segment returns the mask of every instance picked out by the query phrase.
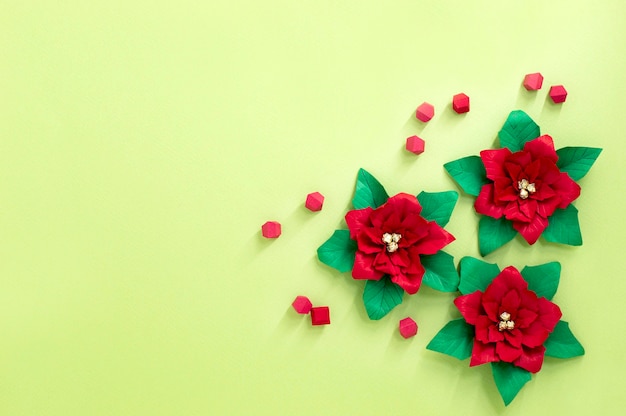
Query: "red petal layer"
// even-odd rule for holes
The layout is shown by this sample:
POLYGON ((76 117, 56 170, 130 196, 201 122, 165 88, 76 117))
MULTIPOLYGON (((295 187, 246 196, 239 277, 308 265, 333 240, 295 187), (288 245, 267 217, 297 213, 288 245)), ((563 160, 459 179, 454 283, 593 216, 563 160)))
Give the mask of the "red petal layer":
POLYGON ((474 366, 483 364, 491 362, 495 362, 500 361, 496 354, 496 348, 494 343, 484 344, 477 340, 474 340, 474 343, 470 362, 470 366, 474 366))
POLYGON ((476 212, 480 214, 489 216, 497 219, 501 217, 504 213, 505 205, 500 205, 495 203, 494 197, 494 184, 486 184, 483 185, 474 205, 476 212))
POLYGON ((507 157, 511 155, 511 151, 507 148, 500 148, 502 149, 487 150, 481 151, 480 156, 485 167, 487 179, 488 178, 494 181, 497 177, 506 176, 503 167, 505 161, 507 157))
POLYGON ((373 209, 370 207, 363 209, 350 211, 346 214, 345 219, 347 225, 350 231, 350 237, 355 241, 357 235, 363 227, 369 225, 369 217, 373 209))
POLYGON ((533 159, 546 158, 550 160, 556 164, 558 157, 556 153, 552 137, 548 135, 543 135, 524 144, 524 150, 530 153, 533 157, 533 159))
POLYGON ((521 356, 514 362, 515 365, 528 371, 533 373, 537 373, 541 369, 544 357, 545 351, 545 347, 539 346, 540 347, 530 348, 523 347, 523 352, 521 356))
POLYGON ((467 323, 472 325, 476 324, 476 320, 478 316, 482 313, 482 308, 481 304, 482 294, 479 290, 472 293, 458 297, 454 301, 455 306, 456 306, 467 323))
POLYGON ((354 279, 361 279, 378 280, 385 274, 376 270, 372 267, 375 259, 375 256, 365 254, 357 251, 355 258, 354 266, 352 271, 352 275, 354 279))
POLYGON ((522 348, 517 348, 511 345, 508 342, 505 341, 496 343, 496 352, 499 358, 503 361, 508 362, 512 362, 518 358, 522 355, 522 348))
POLYGON ((537 214, 530 223, 516 222, 513 223, 513 228, 516 229, 529 244, 534 244, 545 229, 548 225, 548 220, 544 218, 537 214))

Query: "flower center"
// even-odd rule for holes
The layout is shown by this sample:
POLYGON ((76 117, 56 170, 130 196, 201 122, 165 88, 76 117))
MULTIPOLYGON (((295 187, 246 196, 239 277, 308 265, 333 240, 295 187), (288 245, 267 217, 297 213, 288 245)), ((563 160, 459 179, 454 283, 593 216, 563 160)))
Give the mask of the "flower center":
POLYGON ((387 245, 387 251, 391 253, 395 252, 398 248, 398 243, 402 237, 400 234, 392 233, 384 233, 382 237, 382 241, 387 245))
POLYGON ((518 186, 520 198, 524 199, 528 199, 529 194, 532 194, 536 192, 535 184, 533 183, 529 183, 528 179, 523 179, 519 181, 518 182, 518 186))
POLYGON ((498 330, 501 332, 505 330, 512 330, 515 328, 515 324, 513 320, 509 319, 512 317, 511 316, 508 312, 504 312, 500 314, 500 321, 498 324, 498 330))

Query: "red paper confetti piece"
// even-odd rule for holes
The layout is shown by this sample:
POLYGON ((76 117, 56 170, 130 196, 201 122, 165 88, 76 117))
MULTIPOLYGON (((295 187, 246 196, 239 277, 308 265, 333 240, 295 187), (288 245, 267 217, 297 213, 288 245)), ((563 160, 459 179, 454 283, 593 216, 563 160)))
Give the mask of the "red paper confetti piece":
POLYGON ((308 209, 315 212, 316 211, 320 211, 322 208, 324 200, 324 196, 318 192, 314 192, 307 195, 305 206, 308 209))
POLYGON ((433 118, 434 114, 434 107, 430 104, 426 102, 424 102, 417 108, 416 113, 416 118, 423 122, 427 122, 433 118))
POLYGON ((310 300, 305 296, 297 296, 293 302, 292 303, 293 308, 295 309, 297 313, 302 314, 307 314, 311 311, 312 307, 312 304, 310 300))
POLYGON ((419 154, 423 153, 425 148, 425 141, 417 136, 412 136, 406 139, 406 150, 407 150, 415 154, 419 154))
POLYGON ((470 111, 470 99, 465 93, 460 93, 453 96, 453 100, 452 103, 454 111, 459 114, 466 113, 470 111))
POLYGON ((262 235, 266 238, 278 238, 281 234, 281 225, 279 222, 275 221, 269 221, 262 225, 262 235))
POLYGON ((416 335, 418 330, 418 327, 415 321, 412 318, 408 317, 399 321, 399 330, 401 335, 406 339, 407 339, 416 335))
POLYGON ((549 93, 550 97, 554 103, 562 103, 566 101, 567 93, 566 89, 561 85, 555 85, 557 86, 552 86, 549 93))
POLYGON ((535 91, 541 89, 544 79, 541 73, 540 72, 528 74, 524 77, 523 85, 527 90, 531 91, 535 91))
POLYGON ((325 325, 330 324, 330 320, 329 307, 325 306, 320 307, 315 307, 310 309, 311 321, 312 325, 316 326, 319 325, 325 325))

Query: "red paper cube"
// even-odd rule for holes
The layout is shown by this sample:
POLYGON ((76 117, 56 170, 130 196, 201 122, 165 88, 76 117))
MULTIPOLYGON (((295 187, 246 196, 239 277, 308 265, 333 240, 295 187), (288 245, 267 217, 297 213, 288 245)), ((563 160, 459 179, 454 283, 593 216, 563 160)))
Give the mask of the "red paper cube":
POLYGON ((417 136, 412 136, 406 139, 406 150, 416 154, 420 154, 424 152, 425 144, 424 140, 420 138, 417 136))
POLYGON ((314 192, 307 195, 306 201, 305 203, 305 207, 312 211, 320 211, 322 208, 324 200, 324 196, 318 192, 314 192))
POLYGON ((460 93, 453 96, 453 101, 452 103, 454 111, 460 114, 469 112, 470 108, 470 100, 468 96, 464 93, 460 93))
POLYGON ((329 307, 324 306, 322 307, 317 307, 311 308, 310 312, 312 325, 325 325, 330 324, 329 307))
POLYGON ((312 305, 311 301, 306 297, 304 296, 297 296, 293 302, 292 305, 295 310, 300 314, 307 314, 311 311, 312 305))
POLYGON ((407 339, 416 335, 418 330, 418 327, 415 321, 412 318, 408 317, 399 321, 399 330, 401 335, 406 339, 407 339))
POLYGON ((554 103, 562 103, 566 101, 567 93, 566 89, 561 85, 555 85, 557 86, 552 86, 550 89, 549 94, 551 98, 554 103))
POLYGON ((269 221, 262 225, 262 235, 266 238, 278 238, 281 234, 281 225, 279 222, 273 221, 269 221))
POLYGON ((433 118, 434 114, 434 107, 430 104, 426 102, 424 102, 417 108, 416 113, 416 118, 423 122, 427 122, 433 118))
POLYGON ((544 79, 541 73, 532 73, 526 75, 523 82, 523 86, 528 90, 531 91, 535 91, 541 89, 543 82, 544 79))

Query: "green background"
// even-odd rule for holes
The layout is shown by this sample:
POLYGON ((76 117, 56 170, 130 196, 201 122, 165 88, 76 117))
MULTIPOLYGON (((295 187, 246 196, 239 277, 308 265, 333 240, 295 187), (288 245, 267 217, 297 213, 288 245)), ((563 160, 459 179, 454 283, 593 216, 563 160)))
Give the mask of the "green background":
MULTIPOLYGON (((195 1, 68 0, 63 2, 2 0, 0 10, 0 415, 323 415, 620 414, 626 406, 623 246, 624 242, 626 3, 622 0, 345 1, 341 0, 195 1), (519 238, 485 258, 502 266, 562 262, 561 286, 554 299, 587 351, 584 357, 568 360, 549 359, 508 408, 503 407, 488 366, 469 368, 467 363, 424 349, 444 323, 459 316, 452 304, 453 296, 424 288, 380 321, 368 321, 361 302, 362 284, 317 262, 315 249, 343 224, 359 167, 367 168, 392 193, 458 189, 441 165, 491 147, 509 111, 520 108, 529 113, 558 146, 599 146, 605 149, 588 175, 580 181, 583 191, 577 205, 585 246, 574 248, 540 242, 530 247, 519 238), (316 305, 330 305, 332 325, 316 328, 289 307, 295 295, 308 295, 316 305), (411 315, 421 327, 416 337, 406 341, 396 332, 399 319, 411 315), (524 74, 538 71, 545 75, 544 89, 532 94, 520 87, 524 74), (471 96, 471 113, 459 116, 449 108, 452 95, 462 91, 471 96), (417 157, 403 150, 405 137, 418 133, 427 141, 425 153, 417 157), (327 196, 323 211, 314 214, 302 207, 306 194, 315 190, 327 196), (436 116, 427 125, 415 120, 412 112, 423 100, 435 104, 436 116), (259 227, 269 219, 283 223, 283 235, 275 241, 262 239, 259 227), (563 84, 569 92, 566 104, 554 105, 545 99, 550 85, 563 84)), ((462 195, 447 227, 458 239, 446 249, 458 260, 465 255, 478 256, 477 217, 472 208, 473 197, 462 195)))

